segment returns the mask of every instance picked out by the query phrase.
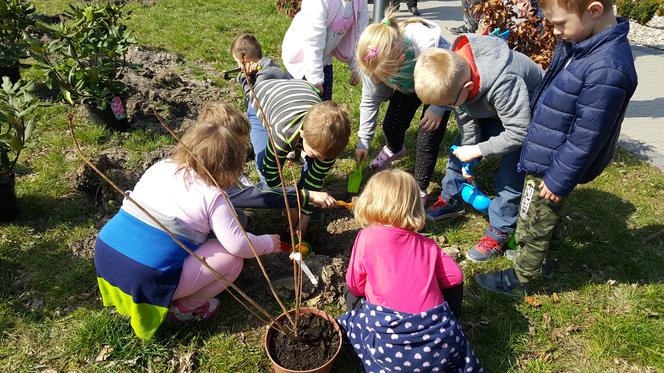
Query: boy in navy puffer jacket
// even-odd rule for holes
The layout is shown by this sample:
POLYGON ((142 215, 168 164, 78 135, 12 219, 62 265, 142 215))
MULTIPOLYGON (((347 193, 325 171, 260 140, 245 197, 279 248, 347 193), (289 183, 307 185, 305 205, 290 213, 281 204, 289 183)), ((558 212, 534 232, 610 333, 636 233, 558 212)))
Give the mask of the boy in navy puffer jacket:
POLYGON ((628 40, 629 23, 626 19, 615 18, 611 0, 540 0, 539 4, 548 20, 554 24, 554 33, 562 38, 555 50, 552 62, 536 95, 532 97, 533 117, 522 148, 519 168, 527 173, 520 205, 516 234, 518 250, 513 257, 513 268, 488 274, 476 275, 477 284, 488 290, 511 295, 523 295, 525 284, 541 270, 544 277, 552 277, 552 259, 549 248, 559 222, 559 214, 565 198, 579 184, 591 181, 601 173, 612 158, 627 105, 637 86, 637 77, 628 40))

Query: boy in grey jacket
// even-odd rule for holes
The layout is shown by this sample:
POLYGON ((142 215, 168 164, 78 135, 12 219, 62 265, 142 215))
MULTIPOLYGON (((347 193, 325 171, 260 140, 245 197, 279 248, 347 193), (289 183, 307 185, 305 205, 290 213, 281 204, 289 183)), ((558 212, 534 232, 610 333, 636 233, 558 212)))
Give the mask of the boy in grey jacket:
POLYGON ((455 139, 455 145, 460 145, 448 161, 446 174, 442 181, 442 192, 437 202, 427 210, 427 217, 434 220, 463 215, 465 211, 460 197, 463 183, 473 178, 462 168, 463 164, 483 157, 500 156, 501 160, 496 177, 496 195, 488 209, 489 225, 484 236, 471 249, 467 256, 471 261, 484 261, 502 254, 511 234, 515 231, 518 209, 524 177, 517 169, 520 151, 531 117, 529 98, 540 84, 543 73, 542 69, 525 55, 510 49, 505 41, 497 37, 466 34, 456 39, 451 50, 429 50, 420 55, 415 68, 415 91, 423 103, 456 108, 458 118, 459 138, 455 139))

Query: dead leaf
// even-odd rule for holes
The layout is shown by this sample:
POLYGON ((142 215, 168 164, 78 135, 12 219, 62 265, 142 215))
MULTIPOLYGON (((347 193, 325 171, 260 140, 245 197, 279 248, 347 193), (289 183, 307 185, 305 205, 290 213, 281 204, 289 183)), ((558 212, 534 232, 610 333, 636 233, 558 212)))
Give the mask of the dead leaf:
POLYGON ((104 345, 99 353, 95 359, 96 362, 101 362, 106 361, 111 354, 113 350, 109 345, 104 345))
POLYGON ((550 298, 552 303, 558 303, 560 302, 560 298, 557 293, 554 292, 551 296, 550 298))
POLYGON ((533 296, 525 296, 524 299, 525 302, 529 305, 533 307, 539 307, 543 304, 542 301, 537 298, 533 296))

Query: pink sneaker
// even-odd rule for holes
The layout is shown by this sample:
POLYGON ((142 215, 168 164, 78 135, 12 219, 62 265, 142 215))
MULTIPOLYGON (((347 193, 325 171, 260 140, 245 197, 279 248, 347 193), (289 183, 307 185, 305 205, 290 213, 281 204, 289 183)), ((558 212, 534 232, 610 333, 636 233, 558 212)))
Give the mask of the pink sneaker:
POLYGON ((194 320, 199 321, 203 321, 208 319, 212 317, 219 309, 219 301, 215 297, 209 300, 204 304, 193 311, 193 316, 194 320))
POLYGON ((178 305, 173 302, 169 308, 169 311, 166 318, 167 321, 175 323, 180 322, 187 322, 193 320, 194 316, 192 311, 178 305))
POLYGON ((381 150, 377 156, 373 159, 370 165, 372 169, 382 170, 390 166, 393 161, 398 159, 402 157, 406 154, 406 149, 404 146, 398 153, 394 153, 385 145, 381 150))
POLYGON ((212 317, 219 308, 219 302, 216 298, 212 298, 201 306, 193 310, 188 310, 185 308, 174 303, 170 307, 167 316, 167 321, 172 322, 204 321, 212 317))

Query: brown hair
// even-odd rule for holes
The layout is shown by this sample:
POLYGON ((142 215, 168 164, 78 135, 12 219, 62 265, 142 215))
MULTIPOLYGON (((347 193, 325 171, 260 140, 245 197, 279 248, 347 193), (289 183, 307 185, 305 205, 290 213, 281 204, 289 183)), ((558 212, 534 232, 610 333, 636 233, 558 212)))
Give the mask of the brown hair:
POLYGON ((604 8, 604 12, 606 12, 613 9, 613 0, 537 0, 538 6, 543 9, 548 9, 552 6, 556 4, 565 9, 571 12, 575 12, 580 18, 586 10, 588 6, 591 2, 598 1, 602 4, 604 8))
POLYGON ((420 198, 420 190, 413 176, 405 171, 397 169, 388 169, 377 173, 371 177, 363 191, 355 202, 354 210, 355 218, 359 225, 363 227, 373 224, 388 225, 410 230, 418 231, 424 227, 425 223, 424 207, 420 198))
POLYGON ((241 175, 246 157, 247 143, 247 134, 250 128, 247 120, 240 112, 226 104, 209 105, 210 110, 203 110, 196 123, 184 135, 172 154, 171 159, 179 165, 178 172, 183 171, 186 177, 192 177, 192 171, 210 186, 215 186, 215 180, 220 188, 226 188, 235 184, 241 175), (211 179, 205 171, 207 169, 214 179, 211 179), (203 116, 207 116, 205 120, 201 120, 203 116), (190 154, 187 149, 193 153, 195 157, 190 154))
POLYGON ((414 78, 415 90, 418 97, 424 104, 449 105, 454 105, 455 103, 451 102, 462 88, 466 81, 466 76, 469 74, 470 68, 463 58, 456 53, 445 49, 434 48, 423 51, 419 57, 415 66, 414 73, 414 78))
POLYGON ((236 38, 232 43, 231 48, 231 55, 236 59, 241 61, 242 55, 243 53, 247 59, 254 60, 258 60, 262 58, 263 54, 261 46, 259 42, 253 34, 248 33, 244 33, 236 38))
POLYGON ((346 111, 335 103, 331 101, 325 101, 313 106, 307 113, 303 120, 302 129, 302 137, 306 140, 308 145, 326 159, 334 159, 343 151, 348 143, 350 135, 350 120, 346 111))

